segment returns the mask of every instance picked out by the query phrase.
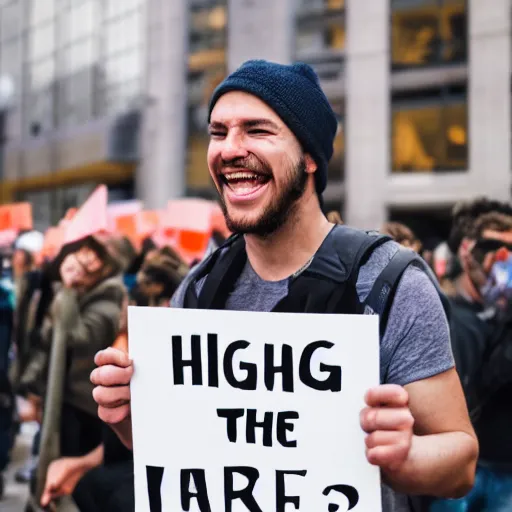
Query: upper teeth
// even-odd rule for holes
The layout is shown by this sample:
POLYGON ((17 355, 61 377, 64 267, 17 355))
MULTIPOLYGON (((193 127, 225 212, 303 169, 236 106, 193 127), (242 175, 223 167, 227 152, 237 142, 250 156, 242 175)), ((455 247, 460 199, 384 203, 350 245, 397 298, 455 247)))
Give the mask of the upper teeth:
POLYGON ((230 173, 225 175, 226 180, 243 179, 251 179, 258 178, 258 176, 256 173, 248 172, 237 172, 233 173, 230 173))

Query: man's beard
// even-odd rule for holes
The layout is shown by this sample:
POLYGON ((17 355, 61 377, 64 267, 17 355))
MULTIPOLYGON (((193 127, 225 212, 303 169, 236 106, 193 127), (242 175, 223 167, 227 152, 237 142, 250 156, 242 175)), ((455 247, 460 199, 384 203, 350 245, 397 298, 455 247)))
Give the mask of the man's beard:
POLYGON ((281 228, 293 212, 296 206, 298 200, 302 197, 306 190, 308 175, 306 172, 306 164, 304 156, 302 156, 298 163, 287 171, 284 188, 276 198, 275 196, 264 210, 260 217, 253 221, 243 219, 237 220, 230 217, 227 206, 221 193, 220 195, 221 205, 225 218, 228 229, 233 233, 246 234, 251 234, 263 237, 267 237, 281 228))

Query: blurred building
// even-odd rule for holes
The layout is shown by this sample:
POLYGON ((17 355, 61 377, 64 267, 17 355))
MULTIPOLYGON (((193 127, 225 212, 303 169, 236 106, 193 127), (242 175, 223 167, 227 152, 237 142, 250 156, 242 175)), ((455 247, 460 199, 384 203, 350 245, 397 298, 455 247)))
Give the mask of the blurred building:
POLYGON ((167 198, 188 193, 213 195, 205 159, 207 144, 206 116, 209 95, 226 74, 248 58, 265 58, 283 62, 306 61, 315 67, 340 121, 325 199, 329 208, 341 209, 347 221, 362 227, 377 227, 387 218, 407 221, 424 235, 441 235, 449 207, 457 200, 483 194, 509 200, 511 189, 511 23, 510 0, 151 0, 0 0, 0 75, 13 83, 14 95, 8 105, 0 191, 0 200, 32 200, 41 224, 54 222, 68 206, 80 201, 98 181, 108 183, 112 199, 128 199, 138 195, 152 207, 161 207, 167 198))

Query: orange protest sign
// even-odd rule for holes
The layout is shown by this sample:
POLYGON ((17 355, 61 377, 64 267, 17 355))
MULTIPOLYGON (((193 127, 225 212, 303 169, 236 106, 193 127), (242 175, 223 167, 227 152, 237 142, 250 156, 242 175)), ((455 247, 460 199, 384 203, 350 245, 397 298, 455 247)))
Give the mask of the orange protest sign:
POLYGON ((0 231, 9 230, 20 231, 33 229, 32 207, 30 203, 15 203, 0 206, 0 231))
POLYGON ((152 235, 158 228, 160 224, 162 215, 160 211, 142 211, 137 213, 135 217, 136 228, 136 232, 139 237, 143 239, 147 237, 152 235))
POLYGON ((196 198, 185 198, 169 201, 166 209, 164 225, 165 228, 173 228, 177 230, 183 230, 206 233, 211 233, 212 227, 212 202, 204 199, 196 198))
POLYGON ((188 264, 203 257, 206 252, 213 231, 215 204, 211 201, 199 198, 184 198, 169 201, 167 208, 163 214, 161 226, 154 239, 158 245, 168 245, 176 249, 188 264))
POLYGON ((108 191, 106 185, 100 185, 93 193, 83 205, 65 225, 64 245, 75 242, 96 234, 108 231, 107 203, 108 201, 108 191))
MULTIPOLYGON (((132 216, 143 210, 143 202, 136 200, 132 201, 125 201, 109 204, 107 208, 107 213, 110 231, 115 231, 120 228, 117 224, 117 219, 121 218, 125 219, 132 216)), ((126 225, 125 221, 121 221, 121 225, 126 225)))

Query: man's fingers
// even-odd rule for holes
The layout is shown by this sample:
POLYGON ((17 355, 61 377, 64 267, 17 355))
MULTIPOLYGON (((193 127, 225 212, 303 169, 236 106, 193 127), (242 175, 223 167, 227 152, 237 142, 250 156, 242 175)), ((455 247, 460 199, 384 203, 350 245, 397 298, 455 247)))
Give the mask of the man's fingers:
POLYGON ((366 393, 365 400, 366 404, 370 407, 390 406, 391 407, 404 407, 408 405, 408 401, 409 399, 407 391, 402 387, 394 384, 385 384, 371 389, 366 393))
POLYGON ((366 456, 370 464, 385 468, 391 469, 392 470, 400 467, 407 458, 409 451, 409 445, 405 443, 398 445, 379 446, 371 449, 367 449, 366 456))
POLYGON ((370 449, 374 448, 378 446, 384 446, 400 444, 404 439, 404 431, 386 431, 378 430, 368 435, 365 440, 366 447, 370 449))
POLYGON ((98 415, 101 420, 106 423, 112 425, 116 425, 126 420, 130 417, 130 411, 131 413, 130 405, 123 405, 125 406, 118 407, 114 409, 110 409, 103 407, 98 407, 98 415))
POLYGON ((414 423, 414 419, 409 409, 404 407, 402 408, 366 408, 361 413, 360 421, 362 429, 367 433, 371 433, 378 430, 404 430, 411 429, 414 423))
POLYGON ((97 386, 124 386, 130 383, 133 373, 133 366, 122 367, 111 365, 97 367, 91 374, 91 382, 97 386))
POLYGON ((97 353, 95 357, 94 361, 97 366, 111 365, 125 368, 131 366, 132 362, 124 351, 110 347, 97 353))
POLYGON ((130 402, 130 386, 108 387, 99 386, 93 389, 93 397, 95 401, 99 406, 111 409, 125 405, 130 402))

